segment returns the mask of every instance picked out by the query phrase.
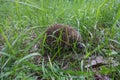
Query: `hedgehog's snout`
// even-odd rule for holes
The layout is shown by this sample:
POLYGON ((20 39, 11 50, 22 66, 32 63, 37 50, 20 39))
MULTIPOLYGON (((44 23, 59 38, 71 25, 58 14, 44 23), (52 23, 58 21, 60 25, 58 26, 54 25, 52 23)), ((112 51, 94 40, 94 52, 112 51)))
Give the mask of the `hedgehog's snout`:
POLYGON ((77 45, 77 48, 81 49, 85 48, 84 47, 80 41, 77 45))

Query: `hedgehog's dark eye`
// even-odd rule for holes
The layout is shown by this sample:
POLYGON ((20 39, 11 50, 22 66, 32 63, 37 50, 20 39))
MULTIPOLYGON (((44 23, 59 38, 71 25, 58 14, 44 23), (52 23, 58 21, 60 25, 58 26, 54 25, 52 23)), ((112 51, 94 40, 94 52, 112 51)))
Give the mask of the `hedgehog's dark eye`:
POLYGON ((79 42, 77 45, 77 46, 79 49, 83 49, 83 47, 82 43, 79 42))

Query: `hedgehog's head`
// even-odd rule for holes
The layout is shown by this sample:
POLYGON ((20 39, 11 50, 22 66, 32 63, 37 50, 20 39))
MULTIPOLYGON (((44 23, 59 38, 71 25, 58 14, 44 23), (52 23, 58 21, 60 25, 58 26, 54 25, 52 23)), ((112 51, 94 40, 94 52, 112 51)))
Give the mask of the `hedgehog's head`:
POLYGON ((77 48, 82 49, 84 48, 83 44, 80 42, 77 43, 77 48))
MULTIPOLYGON (((76 46, 78 49, 83 49, 84 47, 82 43, 83 41, 81 35, 79 33, 77 33, 77 36, 76 39, 77 39, 77 43, 76 46)), ((76 36, 76 35, 75 36, 76 36)))

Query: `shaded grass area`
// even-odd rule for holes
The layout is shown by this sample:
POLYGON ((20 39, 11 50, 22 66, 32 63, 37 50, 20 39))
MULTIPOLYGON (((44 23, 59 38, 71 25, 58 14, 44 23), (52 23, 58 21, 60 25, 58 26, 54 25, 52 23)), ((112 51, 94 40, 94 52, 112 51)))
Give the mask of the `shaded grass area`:
MULTIPOLYGON (((115 58, 118 62, 120 61, 119 57, 120 53, 120 1, 118 0, 64 0, 1 0, 0 3, 0 66, 1 70, 0 76, 1 80, 10 80, 16 79, 16 80, 20 79, 25 80, 32 80, 36 78, 36 75, 41 77, 39 78, 42 79, 55 79, 59 80, 70 79, 79 79, 77 80, 84 79, 93 79, 93 72, 88 70, 85 70, 83 64, 84 66, 84 60, 78 60, 69 62, 69 66, 67 70, 63 69, 65 62, 67 62, 66 58, 59 61, 61 62, 59 63, 56 61, 51 61, 51 59, 50 58, 47 62, 42 56, 42 55, 41 51, 45 52, 42 48, 38 48, 35 46, 42 46, 44 45, 40 43, 40 41, 44 36, 43 34, 46 28, 53 24, 58 23, 74 26, 76 30, 78 30, 82 36, 84 45, 85 47, 85 56, 88 57, 93 54, 100 54, 105 56, 106 58, 111 56, 115 58), (37 57, 35 56, 39 56, 39 64, 34 64, 34 57, 37 57)), ((120 70, 119 65, 116 67, 110 65, 111 66, 103 68, 102 67, 103 71, 100 71, 105 74, 110 73, 112 79, 119 79, 120 75, 120 70)), ((68 55, 63 56, 67 58, 68 55)))

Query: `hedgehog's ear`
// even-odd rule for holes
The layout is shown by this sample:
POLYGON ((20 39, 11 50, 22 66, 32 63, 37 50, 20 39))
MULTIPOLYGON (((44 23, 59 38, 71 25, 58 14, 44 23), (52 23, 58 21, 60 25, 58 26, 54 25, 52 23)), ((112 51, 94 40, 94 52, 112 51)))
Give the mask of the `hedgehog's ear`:
POLYGON ((82 49, 84 48, 83 44, 80 42, 78 42, 77 47, 77 48, 82 49))

